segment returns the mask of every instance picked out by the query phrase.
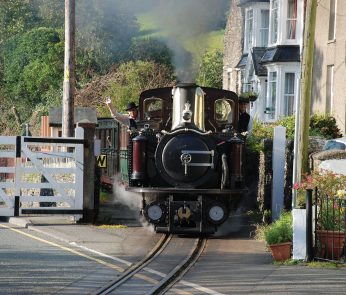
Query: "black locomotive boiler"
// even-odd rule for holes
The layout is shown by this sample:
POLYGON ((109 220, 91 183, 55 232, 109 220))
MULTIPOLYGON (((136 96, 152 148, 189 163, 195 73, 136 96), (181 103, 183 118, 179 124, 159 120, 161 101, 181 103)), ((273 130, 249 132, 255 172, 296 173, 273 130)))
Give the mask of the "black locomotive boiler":
POLYGON ((140 96, 139 107, 141 119, 139 123, 139 131, 132 132, 128 138, 123 127, 120 136, 120 160, 119 164, 124 180, 128 180, 126 190, 142 194, 142 211, 148 222, 154 225, 156 232, 185 233, 214 233, 221 224, 228 218, 230 210, 234 209, 245 190, 242 164, 244 141, 235 134, 238 117, 238 97, 234 92, 206 87, 202 87, 189 83, 181 83, 174 87, 161 88, 144 91, 140 96))

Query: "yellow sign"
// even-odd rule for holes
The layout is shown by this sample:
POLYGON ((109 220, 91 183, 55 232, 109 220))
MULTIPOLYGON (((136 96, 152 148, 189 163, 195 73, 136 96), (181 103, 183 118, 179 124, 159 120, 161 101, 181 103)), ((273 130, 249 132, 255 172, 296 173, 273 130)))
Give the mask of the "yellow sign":
POLYGON ((101 156, 97 156, 97 163, 98 167, 103 168, 107 168, 107 156, 105 155, 99 155, 101 156))

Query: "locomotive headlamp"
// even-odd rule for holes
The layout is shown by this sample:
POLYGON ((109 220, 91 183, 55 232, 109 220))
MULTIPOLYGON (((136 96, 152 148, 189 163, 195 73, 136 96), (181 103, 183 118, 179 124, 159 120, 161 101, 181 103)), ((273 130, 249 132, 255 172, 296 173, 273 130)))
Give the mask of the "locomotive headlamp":
POLYGON ((165 216, 165 211, 166 213, 165 206, 163 205, 158 202, 154 202, 152 203, 147 205, 144 211, 144 213, 149 220, 153 223, 157 223, 161 221, 165 216))
POLYGON ((163 213, 163 212, 160 206, 158 205, 153 205, 149 207, 147 213, 148 211, 148 216, 151 220, 156 221, 157 221, 162 217, 163 213))
POLYGON ((183 111, 182 112, 182 120, 185 122, 189 122, 190 124, 192 116, 192 111, 190 110, 191 104, 189 103, 185 103, 185 107, 183 111))
POLYGON ((224 207, 223 209, 223 206, 216 204, 217 205, 213 205, 209 208, 208 215, 210 221, 215 224, 221 224, 226 218, 226 211, 224 207))

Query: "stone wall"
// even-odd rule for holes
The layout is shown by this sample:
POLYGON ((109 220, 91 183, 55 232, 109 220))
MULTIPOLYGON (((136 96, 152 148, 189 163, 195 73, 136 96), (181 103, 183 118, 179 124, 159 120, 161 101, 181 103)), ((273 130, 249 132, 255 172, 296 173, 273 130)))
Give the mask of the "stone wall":
POLYGON ((232 0, 231 3, 230 13, 229 14, 225 31, 224 40, 224 46, 223 77, 223 88, 231 90, 236 91, 237 87, 237 74, 235 70, 235 67, 241 58, 243 46, 244 15, 243 11, 238 5, 240 0, 232 0), (232 77, 230 85, 228 85, 228 69, 233 69, 232 77))
MULTIPOLYGON (((260 211, 264 212, 264 210, 271 210, 272 186, 272 155, 273 141, 270 139, 266 139, 264 142, 264 149, 260 152, 259 157, 259 164, 258 168, 259 172, 258 188, 257 197, 258 204, 260 211)), ((285 158, 285 174, 284 201, 284 209, 291 209, 292 201, 292 179, 293 175, 294 143, 292 140, 286 141, 285 158)), ((313 159, 315 157, 316 161, 320 160, 318 156, 315 156, 316 155, 325 153, 326 152, 318 153, 317 152, 321 151, 323 146, 325 142, 325 139, 314 137, 310 137, 308 149, 309 153, 313 159)), ((339 150, 340 157, 346 156, 346 152, 343 152, 342 156, 339 150)))
POLYGON ((334 159, 346 159, 346 151, 340 150, 329 150, 325 151, 317 152, 311 155, 310 160, 311 170, 313 170, 317 168, 321 163, 322 161, 334 159))

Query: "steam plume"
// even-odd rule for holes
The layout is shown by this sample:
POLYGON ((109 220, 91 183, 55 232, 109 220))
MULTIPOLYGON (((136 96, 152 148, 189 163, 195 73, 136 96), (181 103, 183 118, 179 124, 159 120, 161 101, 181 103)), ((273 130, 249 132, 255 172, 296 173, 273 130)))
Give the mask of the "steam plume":
POLYGON ((222 27, 221 23, 225 22, 227 12, 230 0, 155 0, 137 0, 131 1, 135 12, 138 13, 141 9, 152 12, 153 17, 152 21, 156 23, 161 36, 165 36, 164 40, 173 53, 173 60, 177 73, 178 78, 187 82, 194 82, 198 65, 197 64, 198 60, 192 60, 191 52, 198 52, 200 57, 204 54, 207 44, 203 44, 200 37, 209 32, 222 27), (142 6, 145 2, 149 6, 142 6))

